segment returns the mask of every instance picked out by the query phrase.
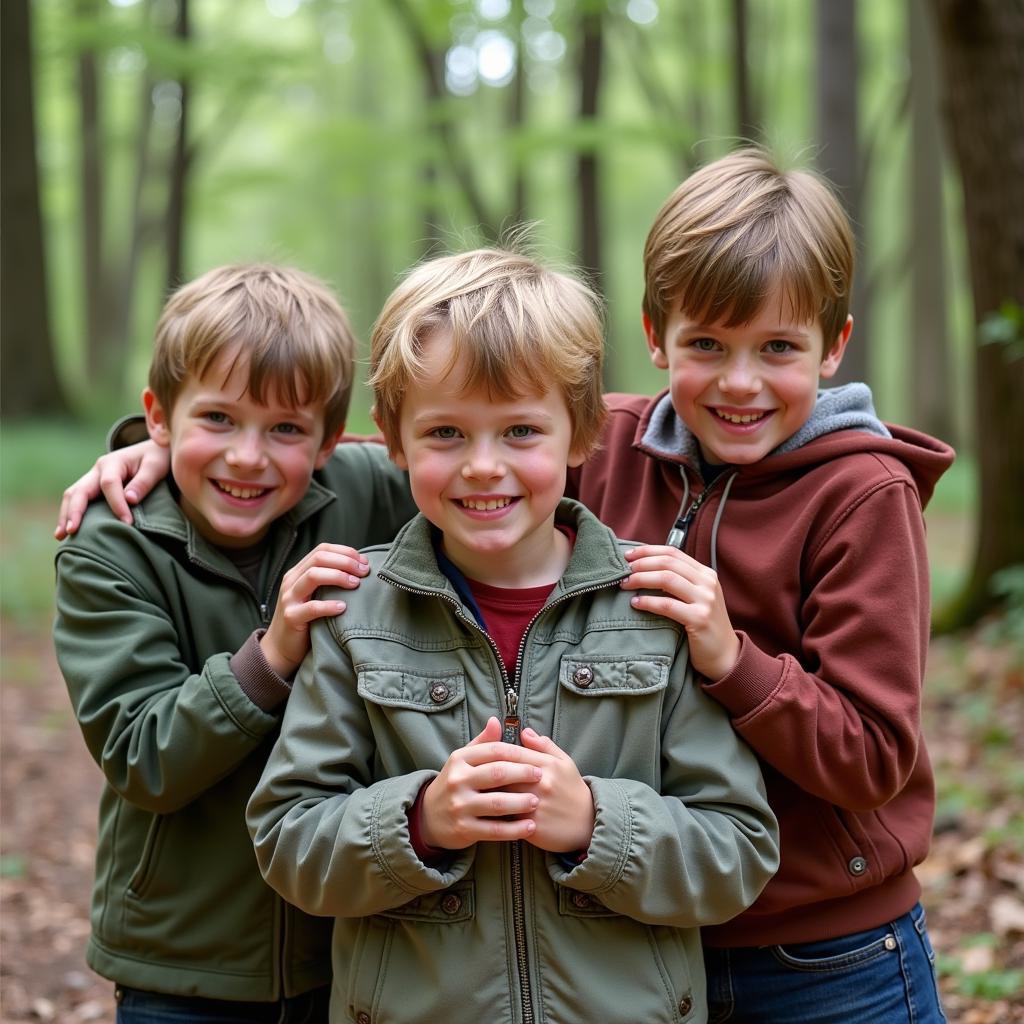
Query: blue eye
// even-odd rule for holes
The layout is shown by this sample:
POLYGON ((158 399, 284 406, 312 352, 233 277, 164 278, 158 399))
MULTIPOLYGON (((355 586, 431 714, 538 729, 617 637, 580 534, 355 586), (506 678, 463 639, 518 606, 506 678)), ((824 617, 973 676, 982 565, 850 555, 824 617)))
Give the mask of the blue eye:
POLYGON ((691 343, 692 347, 701 352, 711 352, 717 350, 718 344, 715 339, 707 337, 694 338, 691 343))
POLYGON ((526 439, 533 436, 536 432, 533 427, 525 424, 519 424, 509 428, 507 432, 509 436, 515 439, 526 439))
POLYGON ((774 339, 767 344, 766 349, 772 354, 784 354, 792 350, 793 346, 790 342, 783 339, 774 339))
POLYGON ((230 422, 228 416, 223 412, 211 410, 203 413, 203 418, 214 424, 226 424, 230 422))
POLYGON ((274 432, 290 435, 297 435, 302 433, 302 428, 296 424, 287 422, 279 424, 274 427, 274 432))
POLYGON ((447 440, 456 438, 459 435, 457 429, 451 426, 441 426, 434 428, 431 432, 431 434, 441 440, 447 440))

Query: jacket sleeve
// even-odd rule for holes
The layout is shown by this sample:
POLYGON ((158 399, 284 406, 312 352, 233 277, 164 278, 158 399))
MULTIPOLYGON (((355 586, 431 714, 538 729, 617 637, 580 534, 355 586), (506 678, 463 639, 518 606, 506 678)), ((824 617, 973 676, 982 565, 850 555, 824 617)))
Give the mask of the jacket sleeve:
POLYGON ((718 923, 732 918, 753 903, 779 865, 777 822, 767 802, 757 759, 733 730, 726 715, 701 691, 681 655, 673 669, 677 694, 663 717, 661 743, 662 782, 660 792, 636 780, 587 777, 596 809, 595 830, 586 858, 569 872, 560 858, 548 856, 548 871, 555 882, 596 896, 606 907, 644 923, 688 928, 718 923))
POLYGON ((326 916, 359 917, 390 910, 426 893, 442 890, 464 877, 473 861, 474 849, 453 852, 443 871, 419 860, 411 841, 408 814, 420 790, 437 772, 423 770, 373 782, 375 741, 350 660, 335 637, 329 620, 314 622, 311 632, 312 647, 297 675, 278 738, 245 814, 261 872, 268 883, 288 901, 309 913, 326 916))
MULTIPOLYGON (((85 742, 111 787, 128 802, 161 815, 181 809, 231 772, 261 744, 280 718, 261 709, 246 696, 229 666, 230 652, 214 655, 195 673, 184 663, 175 624, 157 597, 158 583, 140 573, 129 574, 114 558, 67 546, 57 556, 55 648, 85 742)), ((132 527, 112 523, 111 530, 133 531, 132 527)))
POLYGON ((923 518, 917 493, 906 480, 894 477, 874 487, 808 552, 805 573, 810 582, 802 608, 803 648, 799 659, 788 653, 775 657, 757 647, 748 634, 740 632, 741 652, 735 667, 723 678, 705 687, 730 713, 735 727, 767 763, 814 795, 846 810, 863 811, 880 807, 903 789, 918 759, 921 689, 929 632, 929 579, 923 518))

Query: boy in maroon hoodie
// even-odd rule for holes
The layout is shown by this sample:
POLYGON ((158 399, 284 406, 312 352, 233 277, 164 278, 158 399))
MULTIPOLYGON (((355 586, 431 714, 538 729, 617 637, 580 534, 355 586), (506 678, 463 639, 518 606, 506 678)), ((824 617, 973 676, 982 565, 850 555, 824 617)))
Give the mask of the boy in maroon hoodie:
POLYGON ((693 665, 759 758, 782 836, 782 867, 752 907, 729 923, 705 929, 711 1021, 860 1024, 943 1021, 915 866, 927 855, 934 808, 933 776, 920 730, 921 685, 929 634, 929 582, 922 508, 954 456, 949 446, 912 430, 881 424, 862 383, 819 391, 819 380, 834 376, 849 339, 853 244, 847 217, 828 188, 808 172, 781 172, 763 153, 747 149, 706 166, 679 185, 657 216, 646 243, 643 323, 651 360, 669 375, 669 389, 656 397, 609 395, 610 421, 598 452, 570 475, 569 489, 619 535, 644 541, 630 556, 635 606, 669 616, 686 627, 693 665))

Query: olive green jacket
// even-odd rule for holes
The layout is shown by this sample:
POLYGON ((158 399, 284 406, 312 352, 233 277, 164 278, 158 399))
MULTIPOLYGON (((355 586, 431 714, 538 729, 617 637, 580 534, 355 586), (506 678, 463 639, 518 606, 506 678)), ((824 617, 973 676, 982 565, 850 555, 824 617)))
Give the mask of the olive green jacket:
POLYGON ((312 649, 299 672, 278 740, 246 813, 264 876, 285 898, 312 913, 336 915, 331 1021, 407 1024, 695 1022, 707 1019, 699 926, 732 918, 754 900, 778 865, 777 835, 755 757, 733 731, 724 711, 702 693, 688 666, 684 631, 674 622, 633 609, 618 584, 628 573, 621 543, 582 506, 565 500, 558 515, 577 526, 577 539, 567 570, 527 632, 519 656, 518 712, 522 724, 550 737, 572 757, 592 790, 597 819, 591 844, 580 864, 524 843, 483 843, 452 853, 438 868, 420 861, 411 843, 407 814, 421 787, 438 773, 451 751, 465 745, 492 715, 505 716, 506 675, 494 646, 438 567, 426 519, 413 519, 392 545, 368 550, 373 575, 349 596, 345 615, 314 624, 312 649))
POLYGON ((413 512, 404 475, 389 464, 382 445, 346 445, 333 457, 298 505, 279 519, 267 537, 262 586, 257 594, 222 552, 207 544, 183 515, 168 484, 162 484, 134 511, 135 527, 119 522, 102 501, 90 507, 79 532, 61 545, 57 555, 56 652, 86 744, 104 773, 88 961, 101 976, 145 990, 225 999, 269 1001, 326 983, 330 974, 330 923, 289 908, 261 879, 244 822, 244 808, 276 735, 281 713, 264 711, 245 694, 228 660, 272 614, 282 574, 318 542, 329 540, 358 546, 390 538, 413 512))

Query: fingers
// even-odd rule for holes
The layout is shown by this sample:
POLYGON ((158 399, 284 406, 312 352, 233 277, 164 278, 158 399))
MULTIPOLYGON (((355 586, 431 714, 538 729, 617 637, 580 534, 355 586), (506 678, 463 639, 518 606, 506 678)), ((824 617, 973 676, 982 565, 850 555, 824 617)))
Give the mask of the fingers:
POLYGON ((68 487, 63 493, 54 535, 59 540, 76 533, 89 502, 100 494, 100 477, 98 467, 94 467, 68 487))
POLYGON ((502 732, 501 724, 495 716, 491 716, 487 721, 483 730, 475 737, 470 741, 469 746, 478 745, 482 743, 492 743, 500 739, 502 732))

